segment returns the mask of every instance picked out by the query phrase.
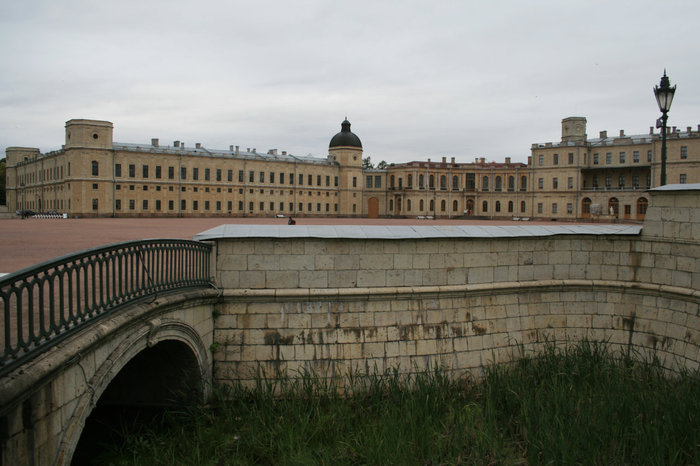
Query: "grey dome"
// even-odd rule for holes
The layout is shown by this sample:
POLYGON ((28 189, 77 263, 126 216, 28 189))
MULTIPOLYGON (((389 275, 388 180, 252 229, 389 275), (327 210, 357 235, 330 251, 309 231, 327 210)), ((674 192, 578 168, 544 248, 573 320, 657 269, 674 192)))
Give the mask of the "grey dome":
POLYGON ((350 128, 351 124, 346 118, 341 125, 341 131, 334 136, 330 141, 329 148, 340 147, 355 147, 362 148, 361 142, 358 136, 351 132, 350 128))

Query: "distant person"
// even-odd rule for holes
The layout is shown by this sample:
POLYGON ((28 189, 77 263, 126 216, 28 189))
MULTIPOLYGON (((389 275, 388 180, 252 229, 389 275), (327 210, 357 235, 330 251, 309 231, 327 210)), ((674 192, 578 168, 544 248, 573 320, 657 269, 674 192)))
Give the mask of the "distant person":
POLYGON ((288 225, 295 225, 296 223, 296 222, 291 216, 288 221, 288 225))

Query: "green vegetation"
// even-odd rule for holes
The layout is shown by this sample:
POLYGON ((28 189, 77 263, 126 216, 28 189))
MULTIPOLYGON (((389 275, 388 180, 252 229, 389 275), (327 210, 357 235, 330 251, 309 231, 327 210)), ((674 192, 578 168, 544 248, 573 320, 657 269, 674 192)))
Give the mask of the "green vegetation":
POLYGON ((145 427, 124 435, 122 444, 111 446, 100 460, 105 464, 221 465, 266 464, 300 465, 317 464, 644 464, 697 464, 700 459, 700 378, 697 372, 667 377, 657 361, 637 361, 612 354, 605 345, 586 342, 562 351, 550 343, 538 357, 520 356, 511 363, 487 367, 479 383, 468 377, 455 380, 439 369, 405 377, 396 371, 374 376, 351 375, 343 379, 347 396, 340 396, 334 383, 305 372, 295 379, 261 379, 253 390, 236 386, 218 395, 210 406, 166 415, 161 427, 145 427))

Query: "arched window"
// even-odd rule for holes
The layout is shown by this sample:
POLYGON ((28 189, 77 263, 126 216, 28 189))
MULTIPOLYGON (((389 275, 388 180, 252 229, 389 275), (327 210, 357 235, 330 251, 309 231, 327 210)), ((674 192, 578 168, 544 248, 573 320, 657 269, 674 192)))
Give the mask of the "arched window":
POLYGON ((446 176, 442 175, 440 178, 440 186, 441 190, 445 190, 447 189, 446 180, 446 176))
POLYGON ((421 199, 419 202, 419 210, 422 211, 424 210, 424 201, 421 199))
POLYGON ((455 190, 459 190, 459 177, 455 175, 452 179, 452 189, 455 190))
POLYGON ((447 201, 443 200, 441 202, 441 211, 444 212, 446 211, 446 202, 447 201))
POLYGON ((502 180, 501 176, 496 176, 495 181, 495 190, 497 191, 501 191, 502 189, 502 180))
POLYGON ((648 206, 648 201, 646 198, 642 197, 637 200, 637 218, 639 219, 643 219, 646 214, 646 213, 648 206))
POLYGON ((412 178, 412 174, 409 174, 407 177, 407 185, 410 190, 412 187, 412 183, 413 179, 412 178))
POLYGON ((501 210, 501 205, 500 201, 496 201, 495 206, 495 210, 496 212, 500 212, 501 210))
POLYGON ((430 200, 429 207, 429 211, 432 212, 435 210, 434 201, 435 200, 430 200))
POLYGON ((526 176, 522 176, 521 179, 520 190, 522 191, 526 191, 527 189, 527 178, 526 176))
POLYGON ((586 197, 582 201, 581 208, 581 212, 583 217, 587 217, 591 215, 590 214, 591 199, 586 197))
POLYGON ((409 199, 407 199, 406 204, 406 209, 407 211, 411 211, 411 200, 409 199))
POLYGON ((513 176, 509 176, 508 179, 508 191, 514 191, 515 187, 515 179, 513 176))
POLYGON ((484 212, 484 213, 488 212, 488 201, 483 201, 482 206, 482 212, 484 212))
POLYGON ((514 209, 513 201, 509 201, 508 204, 508 211, 509 213, 513 213, 514 209))
POLYGON ((458 211, 458 202, 459 201, 455 200, 453 202, 453 209, 451 209, 455 212, 458 211))
POLYGON ((395 176, 393 175, 391 175, 390 180, 390 187, 393 188, 394 188, 395 184, 395 176))
POLYGON ((419 175, 419 187, 422 189, 424 186, 424 175, 420 174, 422 175, 419 175))
POLYGON ((482 179, 482 190, 484 191, 488 191, 489 189, 489 180, 488 176, 484 176, 482 179))
POLYGON ((521 213, 525 213, 526 211, 526 203, 525 201, 521 201, 521 213))
POLYGON ((613 197, 614 198, 610 198, 608 205, 608 213, 612 216, 618 217, 619 213, 619 201, 618 199, 613 197))

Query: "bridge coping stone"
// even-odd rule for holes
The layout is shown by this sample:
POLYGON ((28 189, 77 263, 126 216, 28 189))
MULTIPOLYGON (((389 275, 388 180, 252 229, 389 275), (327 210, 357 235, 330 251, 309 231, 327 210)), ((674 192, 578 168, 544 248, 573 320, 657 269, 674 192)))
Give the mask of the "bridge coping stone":
MULTIPOLYGON (((563 235, 639 235, 642 229, 642 225, 618 224, 581 224, 559 225, 442 225, 428 226, 424 225, 406 226, 341 225, 242 225, 224 224, 194 235, 194 239, 200 241, 219 240, 229 238, 275 238, 282 239, 305 238, 334 239, 398 239, 407 240, 461 238, 507 238, 540 237, 563 235)), ((238 251, 239 254, 251 254, 251 251, 238 251)))

